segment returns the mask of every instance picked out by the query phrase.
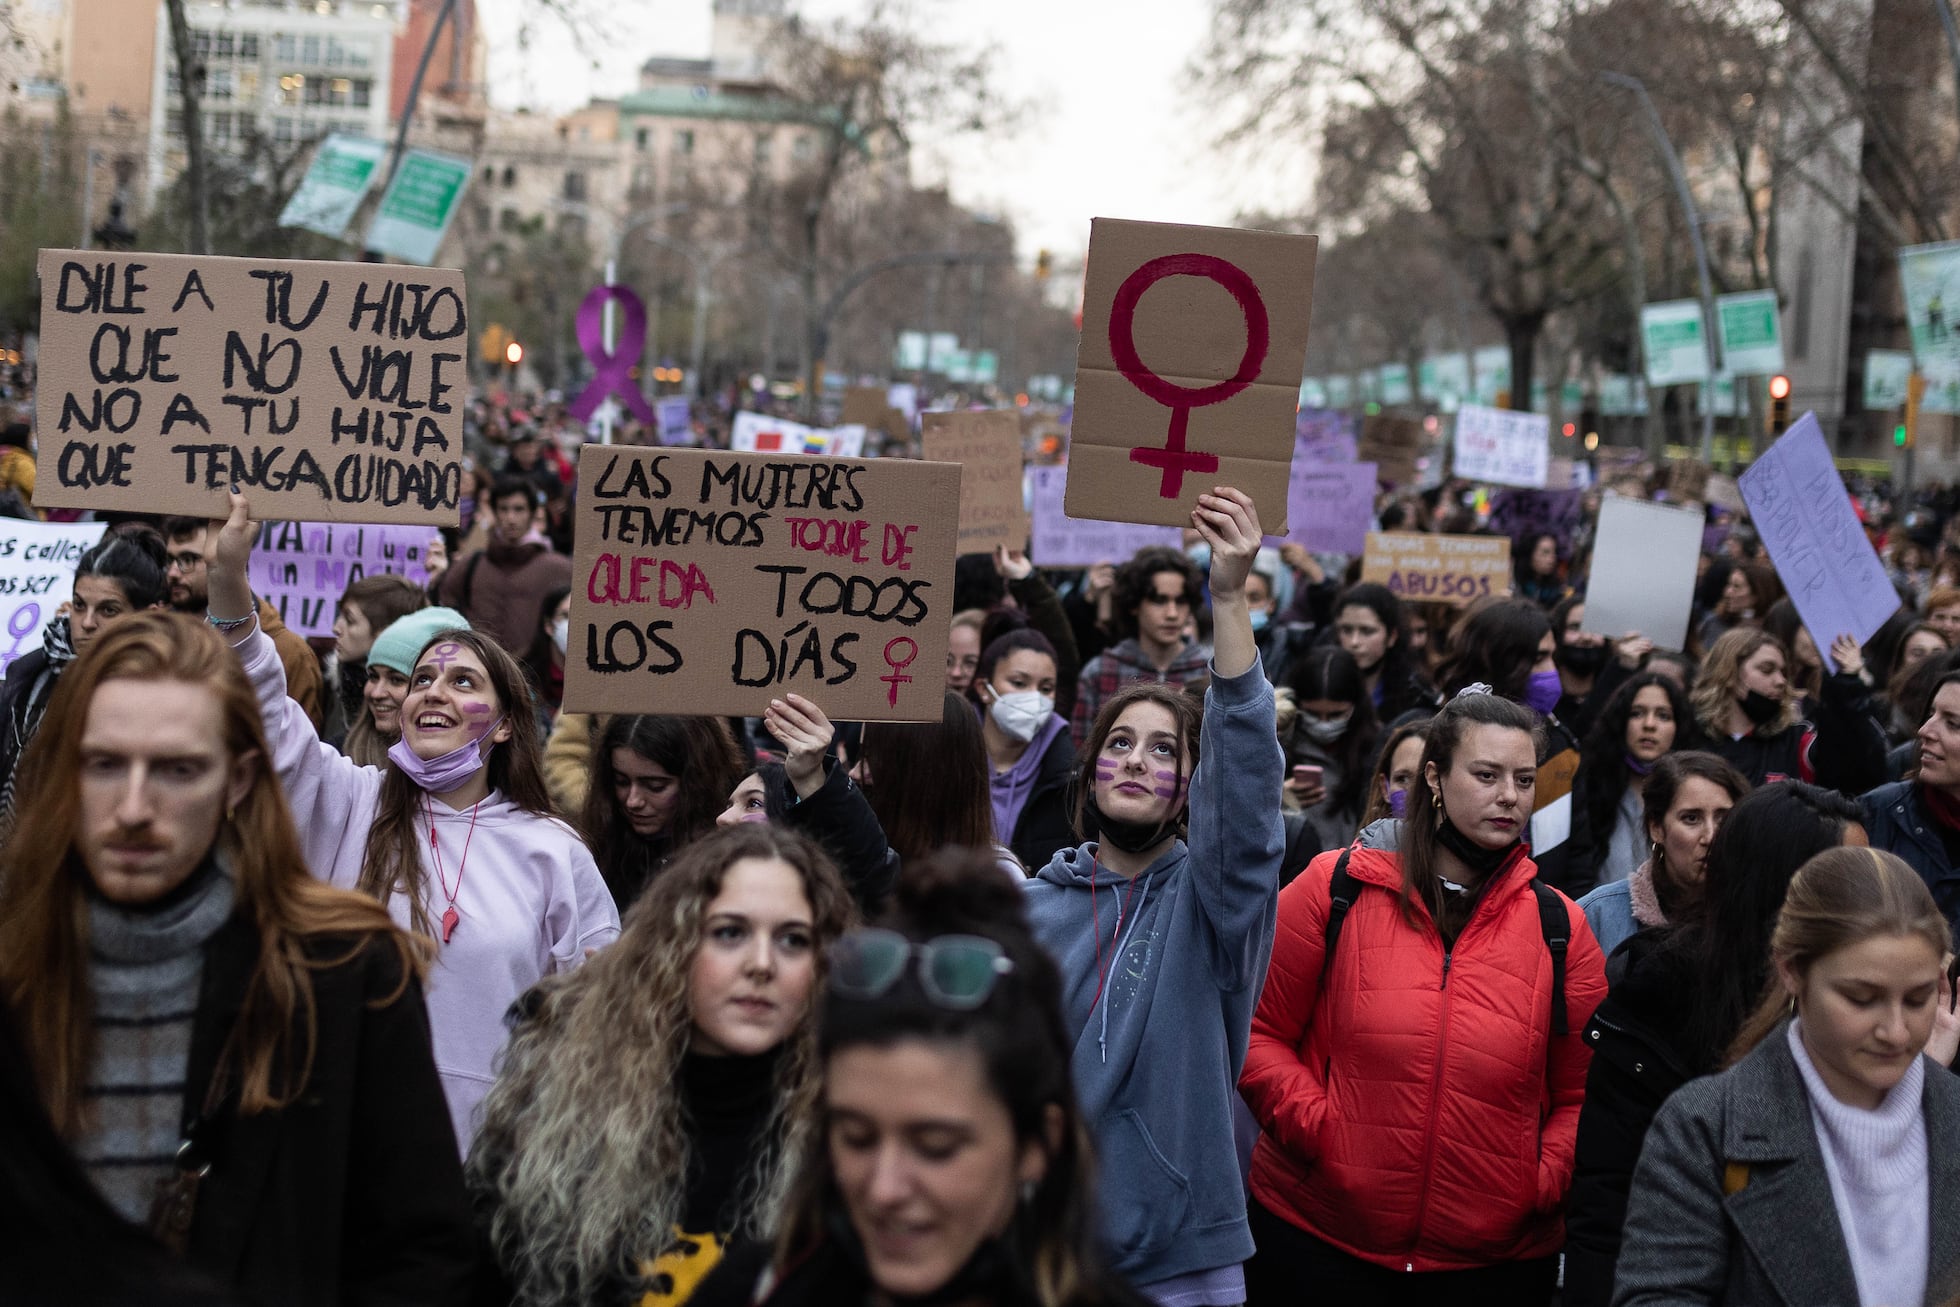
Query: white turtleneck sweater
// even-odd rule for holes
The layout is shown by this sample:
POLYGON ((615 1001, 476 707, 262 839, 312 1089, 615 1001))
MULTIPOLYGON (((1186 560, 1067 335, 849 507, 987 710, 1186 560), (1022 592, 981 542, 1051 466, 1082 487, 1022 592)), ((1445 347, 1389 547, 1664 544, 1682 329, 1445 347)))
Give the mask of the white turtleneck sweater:
POLYGON ((1923 1108, 1925 1059, 1917 1058, 1875 1111, 1844 1104, 1831 1094, 1805 1049, 1798 1019, 1786 1030, 1789 1046, 1804 1083, 1839 1222, 1848 1249, 1862 1307, 1912 1307, 1923 1302, 1927 1285, 1930 1216, 1928 1147, 1923 1108))

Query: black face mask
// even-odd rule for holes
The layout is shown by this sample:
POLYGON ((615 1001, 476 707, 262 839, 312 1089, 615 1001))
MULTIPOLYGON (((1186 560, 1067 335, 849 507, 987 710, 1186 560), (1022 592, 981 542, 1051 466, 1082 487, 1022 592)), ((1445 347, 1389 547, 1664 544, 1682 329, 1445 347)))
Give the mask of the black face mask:
POLYGON ((1608 645, 1584 646, 1569 645, 1559 645, 1555 651, 1554 660, 1556 665, 1577 675, 1586 676, 1596 675, 1604 666, 1613 651, 1608 645))
POLYGON ((1497 871, 1512 854, 1517 842, 1492 850, 1477 844, 1457 828, 1445 813, 1440 821, 1436 833, 1438 843, 1459 859, 1480 881, 1497 871))
POLYGON ((1750 689, 1745 695, 1741 702, 1743 712, 1753 725, 1760 727, 1773 722, 1783 710, 1783 701, 1750 689))
POLYGON ((1113 818, 1102 812, 1093 793, 1088 797, 1088 812, 1096 827, 1098 839, 1126 853, 1141 854, 1150 851, 1172 834, 1179 814, 1175 812, 1162 821, 1150 823, 1113 818))

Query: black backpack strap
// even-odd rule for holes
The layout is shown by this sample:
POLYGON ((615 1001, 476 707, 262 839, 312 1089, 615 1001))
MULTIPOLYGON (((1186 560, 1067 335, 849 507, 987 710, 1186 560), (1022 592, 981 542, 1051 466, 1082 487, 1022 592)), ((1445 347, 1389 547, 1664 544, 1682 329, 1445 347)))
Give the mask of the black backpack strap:
POLYGON ((1321 977, 1323 983, 1328 975, 1345 918, 1360 890, 1360 883, 1348 873, 1347 868, 1353 848, 1351 846, 1343 851, 1334 868, 1330 882, 1330 905, 1324 933, 1324 956, 1321 977))
POLYGON ((1553 960, 1553 976, 1551 1026, 1553 1035, 1564 1036, 1570 1033, 1565 988, 1567 952, 1570 939, 1570 919, 1565 900, 1554 888, 1534 878, 1530 883, 1537 900, 1543 936, 1553 960))

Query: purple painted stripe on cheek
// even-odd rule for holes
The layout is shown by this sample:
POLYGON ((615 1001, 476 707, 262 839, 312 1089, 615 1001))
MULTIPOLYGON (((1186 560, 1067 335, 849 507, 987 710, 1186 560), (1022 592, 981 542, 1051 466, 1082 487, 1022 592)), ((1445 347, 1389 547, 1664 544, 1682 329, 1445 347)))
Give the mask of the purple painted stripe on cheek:
POLYGON ((1106 781, 1113 780, 1116 774, 1116 765, 1112 762, 1097 760, 1097 779, 1106 781))

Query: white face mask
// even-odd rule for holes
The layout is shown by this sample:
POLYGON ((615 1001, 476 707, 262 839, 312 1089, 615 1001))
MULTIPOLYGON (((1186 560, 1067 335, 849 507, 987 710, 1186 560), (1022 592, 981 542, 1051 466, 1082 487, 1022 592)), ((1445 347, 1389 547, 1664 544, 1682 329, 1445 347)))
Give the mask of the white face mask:
POLYGON ((1348 715, 1331 720, 1306 717, 1302 719, 1301 726, 1307 736, 1315 742, 1326 744, 1337 742, 1345 733, 1351 719, 1348 715))
POLYGON ((552 628, 552 638, 556 648, 561 655, 567 652, 569 633, 569 618, 559 618, 554 621, 552 628))
POLYGON ((1024 743, 1031 741, 1053 712, 1054 699, 1032 690, 1002 694, 997 691, 990 707, 990 716, 997 726, 1010 737, 1024 743))

